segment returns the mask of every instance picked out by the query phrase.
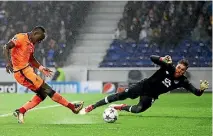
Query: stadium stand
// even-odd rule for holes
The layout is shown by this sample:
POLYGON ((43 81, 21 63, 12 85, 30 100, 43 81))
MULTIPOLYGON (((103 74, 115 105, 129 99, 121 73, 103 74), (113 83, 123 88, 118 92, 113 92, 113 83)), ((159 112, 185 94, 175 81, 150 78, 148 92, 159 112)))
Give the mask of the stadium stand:
POLYGON ((121 19, 124 8, 125 3, 126 5, 126 1, 97 1, 92 4, 90 9, 92 9, 88 12, 88 16, 85 19, 85 23, 79 31, 79 35, 76 38, 76 42, 72 51, 68 57, 66 64, 70 65, 87 67, 89 66, 93 66, 97 67, 101 61, 102 61, 107 49, 108 49, 110 44, 112 41, 112 34, 114 33, 114 29, 116 28, 119 18, 121 19))
POLYGON ((100 64, 100 67, 152 67, 155 65, 150 61, 149 57, 151 54, 166 55, 171 55, 175 64, 179 59, 184 58, 188 59, 192 67, 212 67, 212 51, 211 47, 212 43, 211 37, 212 23, 211 19, 212 15, 211 8, 213 3, 209 2, 176 2, 172 1, 168 2, 164 2, 160 1, 156 2, 149 2, 129 1, 125 6, 124 10, 123 17, 118 24, 118 28, 115 33, 115 38, 110 47, 107 51, 107 53, 103 60, 100 64))
MULTIPOLYGON (((41 62, 43 62, 43 58, 45 58, 47 66, 53 66, 55 62, 59 62, 66 59, 66 57, 70 52, 72 48, 72 44, 75 40, 75 36, 77 35, 79 27, 83 24, 84 20, 84 16, 85 16, 92 2, 74 1, 43 1, 45 2, 37 1, 11 1, 7 2, 3 0, 0 4, 0 33, 1 37, 0 42, 2 46, 15 34, 21 32, 26 32, 32 29, 34 26, 41 25, 45 27, 48 35, 45 41, 40 44, 36 49, 35 53, 37 58, 41 62)), ((4 67, 5 65, 3 57, 1 52, 0 54, 0 66, 4 67)), ((2 47, 0 50, 2 52, 2 47)))
MULTIPOLYGON (((212 2, 205 2, 191 1, 187 2, 179 1, 157 1, 153 2, 149 1, 129 1, 123 4, 119 2, 112 4, 109 2, 97 3, 99 2, 92 2, 72 1, 68 2, 58 1, 47 1, 43 2, 29 1, 24 2, 10 1, 11 2, 2 1, 0 4, 0 33, 1 37, 0 42, 1 45, 5 44, 13 35, 19 32, 28 32, 33 26, 40 25, 44 26, 47 30, 48 35, 44 42, 37 47, 36 52, 37 59, 50 67, 56 62, 66 62, 67 58, 77 64, 85 64, 84 59, 90 58, 92 63, 103 67, 152 67, 154 66, 149 59, 150 54, 168 55, 173 57, 174 62, 181 58, 188 58, 192 67, 212 67, 212 61, 212 2), (86 22, 85 18, 89 12, 92 13, 86 18, 91 22, 86 22), (119 20, 116 27, 114 24, 116 20, 119 20), (111 38, 115 27, 115 32, 113 36, 113 41, 111 38), (92 4, 94 8, 90 11, 92 4), (118 18, 121 13, 122 17, 118 18)), ((0 67, 4 67, 5 63, 2 54, 0 53, 0 67)), ((2 47, 0 50, 2 53, 2 47)))
POLYGON ((126 43, 116 40, 114 40, 107 52, 107 54, 104 59, 100 65, 100 67, 154 67, 154 65, 150 60, 149 56, 153 54, 164 55, 171 55, 173 59, 173 62, 176 63, 179 59, 183 58, 187 58, 189 61, 191 65, 189 66, 194 67, 211 67, 212 65, 212 51, 206 46, 210 43, 199 42, 195 42, 187 40, 182 41, 177 47, 173 48, 160 48, 155 44, 150 44, 144 41, 139 41, 141 42, 137 44, 133 43, 126 43))

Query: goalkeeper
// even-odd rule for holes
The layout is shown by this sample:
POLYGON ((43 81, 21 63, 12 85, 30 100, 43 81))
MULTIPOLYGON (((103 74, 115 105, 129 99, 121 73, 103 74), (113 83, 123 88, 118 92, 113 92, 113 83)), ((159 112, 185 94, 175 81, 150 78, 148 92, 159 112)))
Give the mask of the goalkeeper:
POLYGON ((194 87, 184 75, 184 74, 188 68, 188 61, 184 59, 180 60, 175 68, 173 65, 172 60, 170 56, 161 57, 153 55, 152 54, 151 59, 155 64, 156 64, 160 66, 159 70, 158 70, 150 77, 146 79, 142 80, 124 91, 125 92, 116 93, 108 96, 92 105, 90 105, 80 111, 81 114, 85 114, 89 112, 90 112, 96 108, 106 104, 127 99, 128 98, 134 99, 140 97, 138 104, 134 105, 118 104, 120 105, 113 104, 109 106, 112 107, 118 110, 122 110, 133 113, 139 113, 143 112, 149 108, 158 97, 160 95, 164 93, 166 93, 175 89, 183 87, 184 88, 192 93, 197 96, 201 96, 203 94, 204 90, 208 88, 209 84, 206 80, 204 81, 200 81, 200 88, 198 89, 194 87))

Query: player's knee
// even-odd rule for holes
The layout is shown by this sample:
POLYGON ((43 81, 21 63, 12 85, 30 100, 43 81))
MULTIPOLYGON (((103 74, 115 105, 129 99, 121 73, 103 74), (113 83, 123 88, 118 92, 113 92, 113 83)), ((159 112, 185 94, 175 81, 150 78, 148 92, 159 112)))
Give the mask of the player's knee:
POLYGON ((144 104, 142 107, 141 112, 143 112, 147 110, 147 109, 151 107, 151 101, 150 103, 144 104))
POLYGON ((151 107, 151 105, 146 107, 143 107, 141 110, 141 112, 147 111, 146 110, 150 107, 151 107))
POLYGON ((55 93, 54 89, 53 91, 52 89, 49 85, 45 83, 46 84, 42 85, 42 88, 46 95, 48 95, 51 99, 55 93))
POLYGON ((55 93, 55 91, 51 89, 45 89, 45 92, 51 99, 55 93))
POLYGON ((43 94, 38 93, 36 95, 40 98, 41 98, 43 102, 46 98, 47 96, 48 95, 43 93, 43 94))
POLYGON ((40 98, 41 98, 42 101, 46 99, 47 95, 43 90, 41 87, 40 89, 36 91, 36 95, 40 98))

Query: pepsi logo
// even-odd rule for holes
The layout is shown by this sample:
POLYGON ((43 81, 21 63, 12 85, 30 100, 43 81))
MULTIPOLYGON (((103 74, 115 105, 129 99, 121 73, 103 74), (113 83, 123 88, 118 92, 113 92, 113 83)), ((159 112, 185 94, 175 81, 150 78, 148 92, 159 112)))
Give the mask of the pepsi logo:
POLYGON ((115 84, 108 82, 110 83, 104 83, 103 88, 102 94, 103 93, 108 93, 106 94, 110 93, 114 93, 116 91, 116 87, 115 84))

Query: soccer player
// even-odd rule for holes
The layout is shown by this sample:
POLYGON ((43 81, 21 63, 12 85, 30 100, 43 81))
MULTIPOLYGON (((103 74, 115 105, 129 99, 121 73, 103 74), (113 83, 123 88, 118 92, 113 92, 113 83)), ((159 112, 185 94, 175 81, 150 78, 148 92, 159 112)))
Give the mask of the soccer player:
POLYGON ((138 104, 132 106, 124 104, 117 105, 115 104, 110 105, 110 107, 112 107, 116 109, 117 110, 122 110, 133 113, 139 113, 143 112, 149 108, 158 97, 160 95, 164 93, 166 93, 173 90, 174 89, 182 87, 189 91, 195 95, 197 96, 201 96, 203 94, 204 90, 208 88, 209 84, 207 81, 201 81, 200 84, 200 89, 196 89, 187 79, 184 75, 188 67, 188 61, 184 59, 180 60, 175 68, 174 66, 173 66, 171 57, 167 55, 168 56, 162 57, 151 55, 151 60, 156 64, 160 66, 159 70, 156 71, 152 76, 141 81, 127 89, 123 92, 113 94, 108 96, 92 105, 90 105, 80 111, 80 114, 85 114, 92 111, 94 109, 103 105, 117 101, 124 100, 128 98, 134 99, 140 97, 138 104))
POLYGON ((19 123, 24 123, 24 114, 29 110, 33 108, 39 104, 41 102, 48 96, 54 101, 70 109, 73 113, 77 114, 82 108, 83 106, 83 102, 75 103, 76 104, 68 102, 64 97, 63 97, 58 93, 51 88, 47 83, 45 83, 43 79, 34 73, 33 68, 33 67, 39 69, 46 77, 52 76, 52 71, 49 69, 41 65, 35 58, 33 54, 37 43, 38 45, 45 37, 45 30, 43 27, 39 26, 34 28, 31 32, 25 33, 20 33, 15 35, 8 43, 4 45, 3 50, 7 65, 6 66, 6 70, 10 75, 10 73, 14 73, 14 77, 18 83, 28 88, 37 94, 29 101, 20 108, 14 111, 14 116, 17 117, 19 123))

